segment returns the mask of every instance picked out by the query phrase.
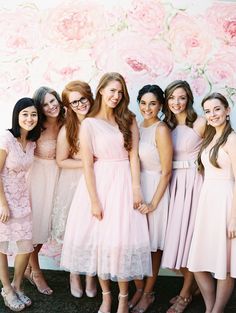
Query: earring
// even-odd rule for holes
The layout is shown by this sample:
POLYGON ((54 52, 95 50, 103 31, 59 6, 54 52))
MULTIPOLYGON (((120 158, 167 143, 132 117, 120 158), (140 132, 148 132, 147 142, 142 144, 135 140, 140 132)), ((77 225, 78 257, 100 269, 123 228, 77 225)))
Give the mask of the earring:
POLYGON ((226 118, 227 121, 231 120, 230 119, 229 115, 227 115, 226 118))

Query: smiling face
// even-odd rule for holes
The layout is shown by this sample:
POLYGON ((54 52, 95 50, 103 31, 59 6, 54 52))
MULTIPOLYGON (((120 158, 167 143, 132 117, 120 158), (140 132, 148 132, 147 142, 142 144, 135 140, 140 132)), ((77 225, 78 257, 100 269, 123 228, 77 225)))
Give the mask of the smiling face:
POLYGON ((35 106, 30 106, 25 108, 19 112, 19 118, 18 116, 19 125, 21 129, 29 132, 30 131, 37 125, 38 119, 38 114, 36 109, 35 106))
POLYGON ((139 103, 139 108, 142 115, 144 119, 150 122, 158 120, 157 119, 157 115, 161 108, 161 104, 157 99, 155 95, 151 92, 148 92, 142 96, 139 103))
POLYGON ((114 109, 120 102, 123 96, 123 91, 122 86, 120 82, 115 80, 111 80, 106 86, 100 90, 100 93, 102 97, 102 105, 104 105, 108 107, 109 108, 114 109))
POLYGON ((205 101, 203 105, 203 107, 208 124, 215 128, 224 127, 226 123, 226 119, 230 112, 230 109, 225 107, 222 102, 218 99, 210 99, 206 101, 205 101))
POLYGON ((68 100, 72 110, 78 115, 81 115, 85 116, 88 112, 91 106, 91 105, 88 99, 86 98, 80 93, 76 91, 71 91, 68 96, 68 100))
POLYGON ((180 114, 186 112, 186 110, 188 102, 188 97, 186 91, 182 88, 180 87, 175 89, 168 99, 168 105, 171 112, 176 115, 176 114, 180 114))
POLYGON ((50 93, 46 93, 45 97, 44 98, 43 107, 42 105, 43 112, 46 117, 57 118, 60 112, 60 105, 58 101, 54 95, 50 93))

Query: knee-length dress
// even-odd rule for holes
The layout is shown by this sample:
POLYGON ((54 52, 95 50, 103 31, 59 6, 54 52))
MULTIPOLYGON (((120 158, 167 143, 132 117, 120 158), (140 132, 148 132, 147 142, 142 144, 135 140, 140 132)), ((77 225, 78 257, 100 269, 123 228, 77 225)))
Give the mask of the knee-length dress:
MULTIPOLYGON (((58 182, 56 185, 55 194, 53 205, 52 214, 52 239, 56 241, 57 243, 62 244, 64 239, 64 234, 67 220, 69 211, 74 194, 79 182, 79 180, 82 174, 82 168, 68 169, 70 168, 62 168, 60 171, 58 182)), ((73 158, 79 160, 75 155, 73 158)))
POLYGON ((4 223, 0 222, 0 252, 4 254, 10 254, 14 253, 19 254, 29 253, 33 251, 32 238, 32 218, 31 209, 27 179, 27 174, 33 162, 35 143, 29 141, 24 152, 21 145, 18 141, 12 134, 10 131, 5 131, 0 138, 0 149, 5 150, 7 154, 5 163, 0 175, 2 180, 3 188, 10 212, 10 217, 8 221, 4 223))
POLYGON ((226 279, 228 272, 231 277, 236 278, 236 238, 230 240, 227 236, 227 228, 230 221, 232 206, 233 192, 235 181, 229 156, 222 147, 220 147, 217 161, 220 168, 214 167, 209 160, 209 149, 204 150, 201 156, 204 167, 204 180, 200 195, 196 218, 195 227, 189 257, 188 264, 189 270, 194 272, 203 271, 212 272, 216 279, 226 279))
POLYGON ((48 140, 42 139, 40 138, 37 142, 35 152, 35 156, 29 179, 31 199, 32 206, 33 220, 33 244, 42 244, 48 241, 51 235, 51 222, 53 202, 54 195, 56 184, 58 180, 59 168, 56 163, 55 157, 56 149, 56 140, 52 139, 48 140))
POLYGON ((104 216, 101 221, 92 216, 90 199, 84 176, 82 175, 75 193, 69 212, 62 251, 61 266, 65 269, 71 272, 92 275, 98 275, 101 279, 122 280, 126 281, 136 278, 140 278, 152 275, 151 264, 151 259, 148 228, 146 217, 133 208, 133 197, 130 164, 128 157, 128 153, 124 147, 123 135, 118 128, 99 118, 86 118, 82 123, 80 131, 80 138, 86 139, 88 147, 96 158, 94 165, 95 180, 97 193, 102 207, 104 216))
MULTIPOLYGON (((141 186, 144 199, 145 202, 150 203, 156 191, 158 184, 160 180, 161 172, 161 167, 159 154, 157 149, 156 140, 156 130, 158 126, 161 122, 159 121, 148 127, 139 127, 140 134, 139 149, 139 153, 141 165, 141 186)), ((157 207, 154 211, 147 214, 149 231, 151 250, 152 252, 156 252, 158 249, 163 251, 167 224, 168 213, 169 195, 169 187, 167 187, 157 207)))
POLYGON ((164 268, 174 269, 178 270, 182 267, 186 267, 188 259, 190 246, 193 233, 197 207, 200 191, 202 184, 202 175, 197 171, 196 161, 202 139, 194 130, 186 125, 178 125, 172 132, 172 139, 174 151, 173 160, 173 168, 170 189, 170 199, 168 220, 166 237, 161 266, 164 268))

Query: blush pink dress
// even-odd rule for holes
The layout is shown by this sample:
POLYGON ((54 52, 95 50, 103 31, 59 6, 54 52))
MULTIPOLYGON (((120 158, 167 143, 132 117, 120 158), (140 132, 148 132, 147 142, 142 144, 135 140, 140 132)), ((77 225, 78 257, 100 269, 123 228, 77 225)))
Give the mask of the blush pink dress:
POLYGON ((26 177, 33 160, 35 146, 35 142, 28 142, 24 153, 21 145, 9 130, 0 136, 0 149, 5 150, 7 154, 6 160, 3 168, 0 174, 6 199, 10 210, 10 217, 8 222, 4 223, 0 222, 0 252, 4 254, 10 254, 14 253, 19 254, 29 253, 33 251, 32 238, 32 218, 28 186, 26 177))
POLYGON ((33 220, 33 244, 42 244, 48 241, 51 236, 51 223, 53 203, 54 195, 56 184, 58 180, 59 171, 59 167, 57 166, 55 158, 56 154, 56 140, 53 139, 49 140, 42 139, 40 138, 37 142, 34 161, 30 174, 29 180, 30 186, 30 190, 32 206, 33 220))
POLYGON ((146 217, 133 208, 133 199, 130 164, 128 157, 128 153, 124 147, 123 136, 118 128, 99 118, 86 118, 82 123, 80 133, 80 138, 87 142, 88 147, 97 159, 94 165, 95 180, 97 192, 104 214, 103 219, 100 221, 91 215, 91 203, 84 176, 81 177, 72 202, 68 217, 62 251, 61 264, 62 268, 74 273, 87 274, 93 276, 97 274, 101 279, 122 280, 128 281, 137 278, 141 278, 152 275, 150 246, 147 221, 146 217))
POLYGON ((172 139, 174 151, 173 162, 173 169, 170 188, 170 200, 168 221, 166 237, 162 261, 162 267, 166 268, 179 270, 182 267, 186 267, 188 259, 190 246, 193 233, 197 206, 202 183, 202 177, 197 170, 196 161, 202 140, 200 136, 191 128, 186 125, 178 125, 172 132, 172 139))
MULTIPOLYGON (((158 126, 161 122, 160 121, 148 127, 144 127, 140 126, 139 131, 140 129, 139 153, 141 164, 141 185, 144 198, 144 202, 150 203, 156 191, 158 184, 160 180, 161 172, 161 167, 159 154, 157 149, 156 140, 156 130, 158 126)), ((148 221, 151 250, 154 253, 158 250, 163 250, 167 225, 168 212, 169 196, 169 189, 168 186, 160 201, 157 208, 152 212, 147 215, 148 221)))
POLYGON ((217 160, 220 168, 214 167, 209 160, 209 149, 204 150, 201 156, 204 167, 204 181, 201 192, 197 211, 196 222, 190 251, 188 263, 189 270, 194 272, 203 271, 211 272, 216 279, 226 279, 228 272, 231 277, 236 278, 236 239, 228 239, 227 234, 227 230, 231 215, 234 186, 235 186, 235 178, 233 174, 232 165, 229 156, 222 147, 220 147, 217 160))

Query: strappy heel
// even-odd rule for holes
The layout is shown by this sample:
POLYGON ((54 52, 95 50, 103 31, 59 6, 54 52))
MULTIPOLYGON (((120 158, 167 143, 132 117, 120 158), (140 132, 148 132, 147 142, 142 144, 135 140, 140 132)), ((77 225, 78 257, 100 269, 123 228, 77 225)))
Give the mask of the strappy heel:
POLYGON ((132 309, 139 301, 140 300, 143 293, 143 288, 137 288, 132 298, 128 303, 129 310, 130 309, 132 309), (134 299, 135 301, 132 300, 134 299))
POLYGON ((134 306, 134 309, 130 312, 135 313, 142 313, 146 312, 153 303, 155 300, 155 292, 144 292, 139 302, 135 308, 134 306), (145 299, 146 298, 148 298, 149 301, 147 306, 145 307, 139 304, 144 296, 145 299))
POLYGON ((44 278, 42 271, 31 271, 31 272, 30 276, 33 283, 33 285, 35 285, 38 291, 42 294, 46 295, 50 295, 54 292, 53 291, 47 284, 44 278), (37 282, 38 277, 39 278, 43 280, 44 280, 46 286, 47 287, 43 288, 39 285, 41 284, 37 282))
POLYGON ((31 299, 27 296, 25 294, 23 291, 16 290, 15 286, 13 284, 12 287, 15 293, 19 299, 25 306, 26 307, 28 307, 32 305, 32 303, 31 299))
POLYGON ((17 312, 21 311, 25 309, 25 304, 17 297, 16 293, 14 293, 11 295, 7 294, 4 289, 5 288, 2 288, 1 293, 2 296, 4 301, 5 306, 9 308, 12 311, 17 312))
POLYGON ((180 313, 184 312, 187 307, 192 301, 192 296, 191 296, 187 298, 181 297, 183 296, 178 296, 177 300, 176 301, 166 312, 167 313, 180 313))
MULTIPOLYGON (((111 291, 105 291, 107 292, 102 292, 102 294, 103 296, 111 294, 111 291)), ((100 309, 99 308, 98 313, 111 313, 109 312, 100 311, 102 310, 100 309)), ((102 306, 102 305, 101 304, 101 306, 102 306)))

